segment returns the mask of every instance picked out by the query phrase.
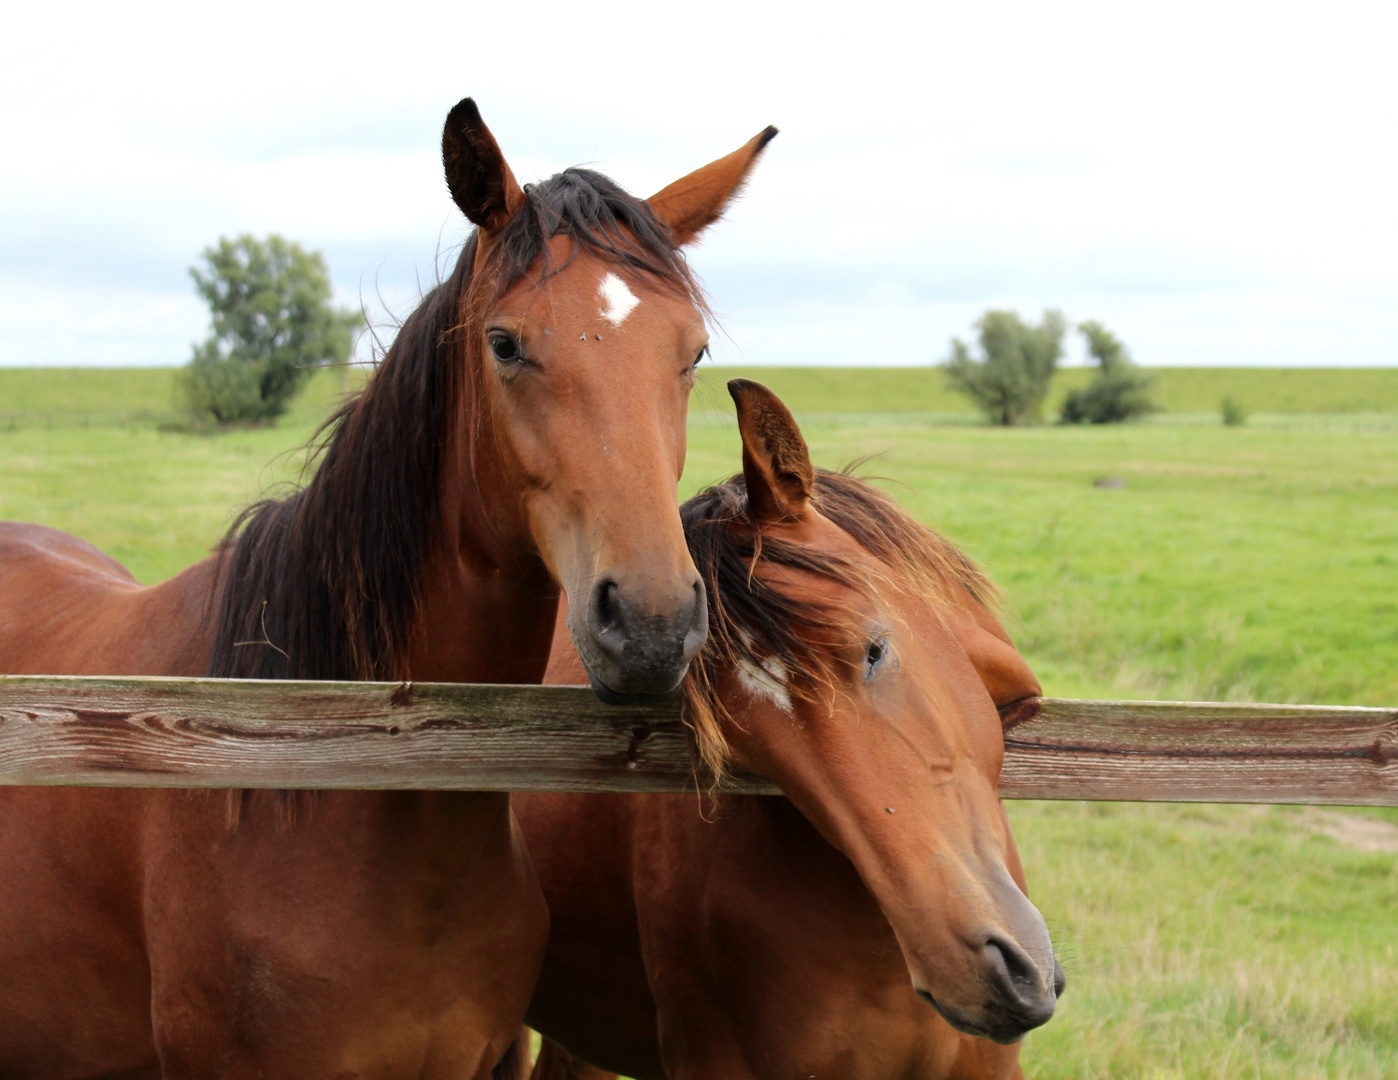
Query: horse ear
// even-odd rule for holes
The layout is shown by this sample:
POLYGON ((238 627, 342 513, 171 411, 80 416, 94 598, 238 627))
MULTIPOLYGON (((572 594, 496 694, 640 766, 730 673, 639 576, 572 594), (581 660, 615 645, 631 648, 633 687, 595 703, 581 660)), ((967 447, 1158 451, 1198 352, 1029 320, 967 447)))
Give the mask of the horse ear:
POLYGON ((770 389, 749 379, 733 379, 726 384, 736 404, 743 449, 743 468, 751 517, 758 523, 799 518, 806 510, 814 488, 814 471, 805 441, 790 411, 770 389))
POLYGON ((449 113, 443 130, 442 151, 446 180, 454 201, 469 220, 487 232, 494 232, 503 227, 524 203, 525 197, 491 133, 484 123, 474 100, 468 97, 461 100, 449 113))
POLYGON ((769 126, 738 150, 699 169, 667 186, 646 201, 655 215, 670 228, 678 247, 693 241, 703 229, 718 220, 741 190, 758 158, 767 145, 779 133, 777 128, 769 126))

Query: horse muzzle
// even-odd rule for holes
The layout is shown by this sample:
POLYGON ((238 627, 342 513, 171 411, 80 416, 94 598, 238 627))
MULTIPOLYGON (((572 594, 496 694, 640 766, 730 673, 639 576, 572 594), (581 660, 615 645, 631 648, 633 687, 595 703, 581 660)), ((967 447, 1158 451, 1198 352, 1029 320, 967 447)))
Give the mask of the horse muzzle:
POLYGON ((1021 948, 1011 941, 991 939, 982 948, 979 966, 985 1000, 969 1008, 964 1003, 938 999, 925 989, 917 989, 918 996, 932 1006, 958 1031, 1003 1044, 1018 1042, 1031 1030, 1047 1022, 1055 1012, 1057 1001, 1066 986, 1066 978, 1057 960, 1051 956, 1049 970, 1045 971, 1021 948))
POLYGON ((957 1030, 1004 1044, 1013 1043, 1051 1018, 1067 980, 1054 954, 1050 936, 1042 915, 1006 874, 989 873, 982 880, 1004 877, 986 897, 990 902, 971 926, 979 925, 979 930, 952 931, 939 947, 929 942, 907 953, 915 990, 957 1030))
POLYGON ((592 688, 603 700, 613 704, 638 703, 674 692, 683 680, 689 664, 707 638, 707 600, 702 583, 695 573, 658 597, 655 590, 624 586, 616 575, 602 573, 594 580, 580 620, 573 615, 578 609, 569 604, 569 629, 588 673, 592 688))

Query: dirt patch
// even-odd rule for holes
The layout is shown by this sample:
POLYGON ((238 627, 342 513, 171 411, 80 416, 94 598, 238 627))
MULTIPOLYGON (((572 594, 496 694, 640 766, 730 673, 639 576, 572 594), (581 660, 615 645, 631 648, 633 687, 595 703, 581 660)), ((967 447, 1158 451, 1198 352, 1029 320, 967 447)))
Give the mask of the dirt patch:
POLYGON ((1398 825, 1383 820, 1312 807, 1303 811, 1300 816, 1300 823, 1310 830, 1330 837, 1342 846, 1355 850, 1370 852, 1398 853, 1398 825))

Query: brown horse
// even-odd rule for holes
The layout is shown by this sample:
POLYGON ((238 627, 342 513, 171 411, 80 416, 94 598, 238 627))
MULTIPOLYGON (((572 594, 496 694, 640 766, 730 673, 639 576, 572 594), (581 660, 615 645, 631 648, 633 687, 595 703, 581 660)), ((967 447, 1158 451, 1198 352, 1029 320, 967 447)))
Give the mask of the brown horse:
MULTIPOLYGON (((1017 1039, 1050 1017, 1063 983, 1043 920, 1025 896, 1022 869, 996 791, 1003 753, 1002 720, 1037 708, 1038 683, 986 606, 994 589, 962 554, 862 480, 812 469, 801 434, 781 402, 759 385, 735 379, 745 472, 682 506, 688 542, 710 595, 710 639, 687 677, 687 716, 710 767, 738 766, 774 780, 786 797, 719 795, 711 805, 693 796, 523 795, 514 804, 552 913, 552 933, 528 1022, 547 1037, 534 1080, 579 1080, 621 1073, 644 1080, 838 1077, 842 1080, 997 1078, 1019 1076, 1017 1039)), ((559 640, 546 682, 576 682, 581 674, 565 637, 559 640)))
MULTIPOLYGON (((679 250, 724 211, 774 129, 642 202, 596 173, 575 169, 521 189, 469 98, 451 110, 442 139, 447 184, 475 228, 451 274, 407 320, 367 387, 333 418, 317 472, 298 494, 250 508, 216 556, 148 589, 87 543, 36 525, 0 529, 0 672, 537 682, 545 671, 562 583, 591 682, 610 697, 642 697, 674 688, 706 634, 705 597, 682 534, 673 496, 684 458, 687 397, 706 341, 702 301, 679 250)), ((518 1032, 544 947, 548 916, 505 795, 475 793, 146 791, 8 788, 0 796, 0 1077, 487 1077, 518 1032)))

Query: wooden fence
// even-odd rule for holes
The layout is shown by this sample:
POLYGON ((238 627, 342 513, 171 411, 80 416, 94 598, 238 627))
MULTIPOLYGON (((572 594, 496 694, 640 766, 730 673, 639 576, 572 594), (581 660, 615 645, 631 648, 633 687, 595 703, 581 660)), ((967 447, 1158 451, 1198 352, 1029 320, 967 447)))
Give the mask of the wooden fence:
MULTIPOLYGON (((694 790, 691 756, 676 704, 609 707, 584 688, 447 684, 390 684, 154 678, 0 676, 0 784, 39 785, 663 792, 694 790)), ((1044 700, 1039 715, 1008 730, 1001 793, 1008 798, 1398 805, 1398 709, 1282 705, 1044 700)), ((774 794, 776 789, 758 777, 738 776, 734 790, 774 794)))

